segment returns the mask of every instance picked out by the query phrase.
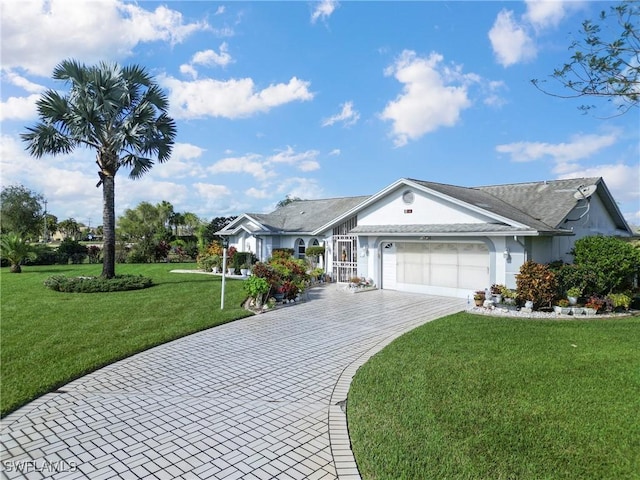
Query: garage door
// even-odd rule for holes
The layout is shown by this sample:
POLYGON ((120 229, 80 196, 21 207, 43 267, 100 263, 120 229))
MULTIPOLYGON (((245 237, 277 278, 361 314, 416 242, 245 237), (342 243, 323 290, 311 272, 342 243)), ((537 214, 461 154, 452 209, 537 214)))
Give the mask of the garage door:
POLYGON ((489 251, 486 245, 482 243, 411 243, 395 242, 393 249, 383 249, 383 278, 388 278, 387 283, 383 282, 383 288, 392 288, 403 290, 452 295, 461 294, 488 286, 490 279, 490 258, 489 251), (395 286, 389 278, 390 274, 393 270, 395 265, 395 286))

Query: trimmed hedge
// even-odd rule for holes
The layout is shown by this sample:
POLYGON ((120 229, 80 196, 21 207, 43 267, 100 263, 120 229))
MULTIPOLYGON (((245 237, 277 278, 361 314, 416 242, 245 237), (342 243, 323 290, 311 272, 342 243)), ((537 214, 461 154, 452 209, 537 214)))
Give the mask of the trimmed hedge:
POLYGON ((110 279, 99 277, 68 277, 61 275, 58 275, 47 278, 44 282, 45 286, 55 291, 70 293, 94 293, 136 290, 150 287, 154 284, 150 278, 139 275, 119 275, 110 279))

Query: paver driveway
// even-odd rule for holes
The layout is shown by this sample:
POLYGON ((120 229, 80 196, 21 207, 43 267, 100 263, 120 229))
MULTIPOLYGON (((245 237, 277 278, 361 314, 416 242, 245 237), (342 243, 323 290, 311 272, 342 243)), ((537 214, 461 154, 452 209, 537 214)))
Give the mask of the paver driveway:
POLYGON ((351 378, 359 366, 398 335, 428 321, 465 308, 465 301, 379 290, 350 295, 331 285, 311 290, 309 301, 224 325, 149 350, 85 376, 11 414, 2 420, 2 469, 4 478, 57 478, 226 479, 359 479, 349 446, 345 417, 340 404, 345 400, 351 378))

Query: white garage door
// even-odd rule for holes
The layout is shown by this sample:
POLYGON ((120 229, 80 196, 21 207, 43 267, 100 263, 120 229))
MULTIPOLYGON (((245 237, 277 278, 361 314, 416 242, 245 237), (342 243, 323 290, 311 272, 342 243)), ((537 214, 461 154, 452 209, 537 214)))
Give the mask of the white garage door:
POLYGON ((383 288, 391 288, 403 290, 438 294, 455 295, 466 295, 468 291, 483 288, 489 285, 490 275, 490 258, 489 251, 486 245, 482 243, 409 243, 396 242, 393 249, 383 249, 383 288), (395 286, 388 276, 395 270, 395 286))

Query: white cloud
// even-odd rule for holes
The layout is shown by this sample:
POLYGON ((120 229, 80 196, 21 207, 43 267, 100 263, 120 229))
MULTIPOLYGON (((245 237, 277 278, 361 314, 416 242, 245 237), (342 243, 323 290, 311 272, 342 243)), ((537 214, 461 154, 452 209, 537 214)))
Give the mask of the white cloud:
POLYGON ((275 175, 275 173, 267 169, 262 156, 257 154, 246 154, 248 155, 237 157, 228 157, 218 161, 211 166, 207 168, 207 171, 213 174, 230 173, 245 173, 251 175, 258 180, 263 181, 275 175))
POLYGON ((193 78, 197 78, 197 72, 195 66, 197 65, 210 66, 220 66, 224 67, 233 61, 232 57, 228 52, 228 44, 224 41, 220 46, 220 54, 211 49, 197 52, 193 55, 190 63, 181 65, 180 67, 180 71, 193 77, 193 78))
POLYGON ((535 58, 537 51, 535 44, 526 29, 526 26, 517 22, 513 17, 514 12, 502 9, 499 13, 488 35, 498 62, 505 67, 535 58))
POLYGON ((276 192, 283 197, 287 195, 303 199, 315 199, 324 197, 324 192, 322 188, 316 180, 302 177, 290 177, 279 182, 277 187, 276 192))
POLYGON ((341 150, 339 149, 335 149, 330 152, 329 153, 330 156, 339 156, 341 154, 341 150))
POLYGON ((144 176, 154 179, 159 178, 166 179, 197 178, 206 176, 206 172, 199 160, 205 150, 195 145, 183 143, 175 143, 171 157, 167 162, 160 164, 156 164, 152 170, 144 176))
POLYGON ((261 90, 256 90, 253 80, 249 78, 220 81, 212 79, 204 79, 188 82, 184 82, 172 77, 165 77, 160 80, 170 91, 169 95, 173 118, 179 119, 188 119, 210 117, 223 117, 232 119, 249 117, 257 113, 266 112, 272 108, 296 101, 307 101, 313 99, 313 95, 308 88, 311 83, 292 77, 288 83, 273 84, 261 90))
POLYGON ((389 102, 380 116, 384 120, 393 121, 392 135, 396 146, 401 146, 441 127, 452 126, 458 122, 462 111, 470 106, 471 102, 468 97, 466 83, 475 80, 470 76, 464 76, 456 68, 452 69, 441 65, 443 57, 435 53, 430 54, 428 58, 418 57, 414 51, 404 51, 394 64, 385 71, 386 75, 394 75, 397 80, 404 85, 403 92, 393 101, 389 102), (448 83, 459 82, 457 86, 448 83))
POLYGON ((39 93, 43 92, 46 88, 42 85, 33 82, 14 72, 8 71, 2 73, 2 80, 19 87, 23 89, 29 93, 39 93))
POLYGON ((545 0, 525 0, 527 10, 523 19, 529 22, 536 30, 540 30, 548 28, 557 27, 570 11, 580 7, 583 2, 579 1, 561 1, 557 0, 553 1, 545 0))
POLYGON ((37 111, 36 102, 40 96, 39 94, 34 94, 27 97, 9 97, 6 102, 0 102, 0 121, 11 120, 25 120, 37 118, 37 111))
POLYGON ((325 119, 321 122, 323 127, 327 126, 331 126, 338 122, 342 122, 344 126, 350 126, 356 124, 360 117, 359 111, 353 110, 353 102, 349 101, 341 105, 342 109, 340 113, 325 119))
POLYGON ((209 200, 216 200, 226 196, 230 195, 231 193, 228 187, 224 185, 204 183, 194 183, 193 186, 198 194, 198 195, 209 200))
POLYGON ((258 189, 254 187, 251 187, 245 191, 245 194, 253 198, 260 199, 264 199, 269 197, 269 190, 267 189, 258 189))
POLYGON ((526 162, 543 159, 549 157, 555 161, 560 166, 566 163, 590 157, 601 150, 616 143, 618 136, 614 134, 600 135, 591 134, 593 135, 574 135, 569 142, 563 142, 558 144, 554 144, 542 142, 517 142, 509 144, 497 145, 496 151, 510 155, 512 161, 519 162, 526 162))
POLYGON ((276 154, 269 157, 268 161, 271 163, 282 163, 294 166, 302 171, 311 171, 319 169, 320 165, 316 159, 319 154, 318 150, 309 150, 304 152, 298 153, 295 152, 292 147, 288 146, 286 150, 280 151, 276 154))
POLYGON ((130 55, 136 45, 143 42, 164 41, 173 44, 179 43, 192 33, 211 28, 204 22, 186 23, 180 12, 161 6, 152 11, 146 10, 136 4, 126 3, 120 0, 98 0, 92 1, 70 0, 47 0, 15 1, 3 0, 0 28, 2 32, 2 69, 22 68, 32 74, 48 77, 59 62, 66 58, 73 58, 83 62, 92 63, 103 60, 119 60, 130 55))
POLYGON ((311 22, 316 23, 320 19, 326 21, 333 13, 338 6, 339 8, 339 4, 337 0, 322 0, 317 2, 311 16, 311 22))

